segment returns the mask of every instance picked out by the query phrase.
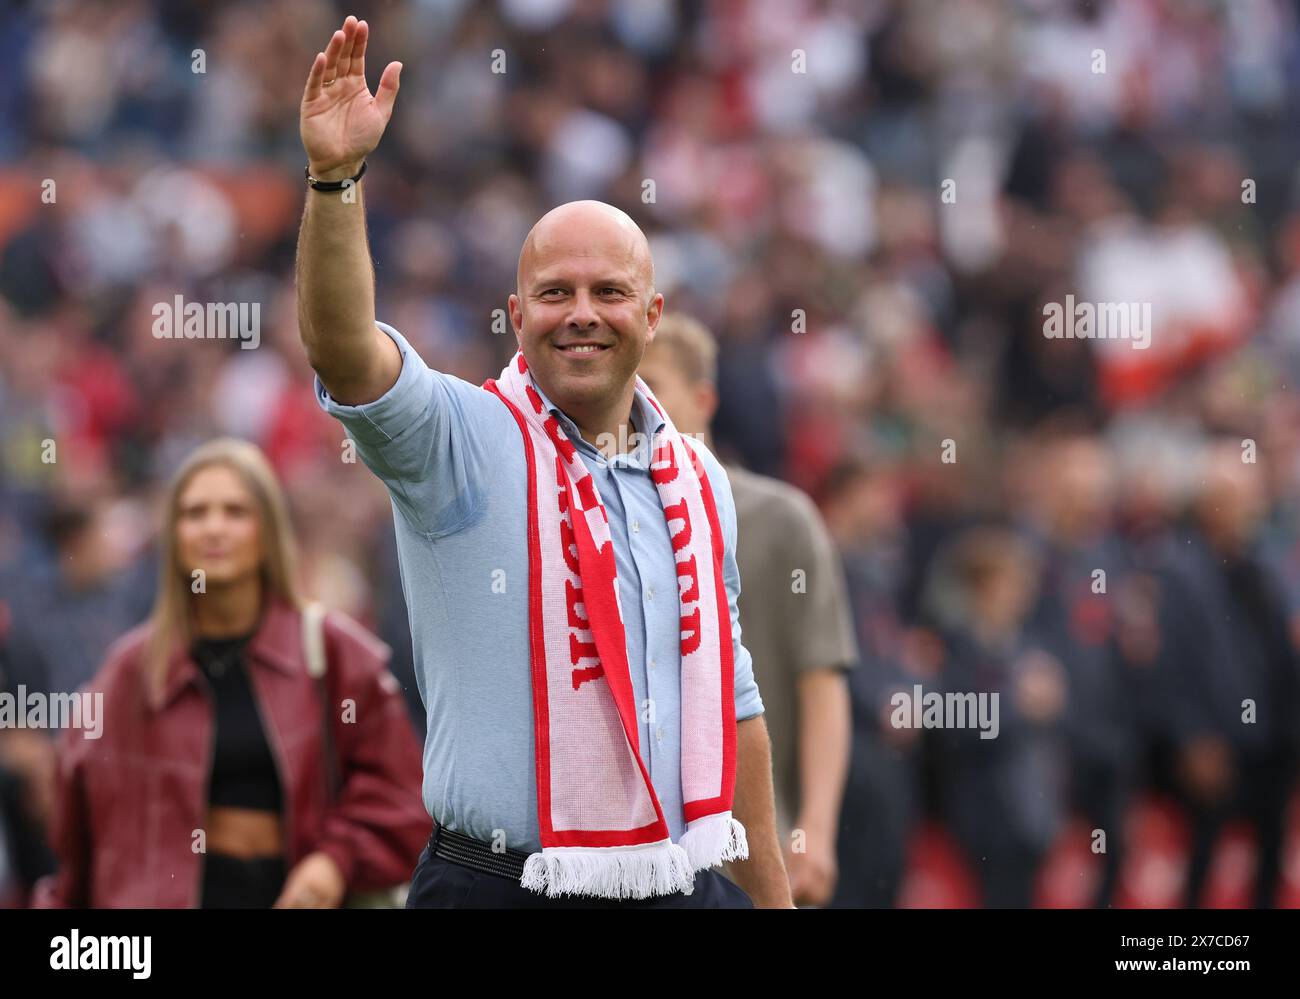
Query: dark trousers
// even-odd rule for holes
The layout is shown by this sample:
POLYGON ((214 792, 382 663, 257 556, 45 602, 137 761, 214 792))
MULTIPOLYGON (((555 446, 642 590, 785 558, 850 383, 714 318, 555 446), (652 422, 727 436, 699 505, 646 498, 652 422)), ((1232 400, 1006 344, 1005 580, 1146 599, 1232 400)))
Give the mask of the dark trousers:
POLYGON ((1233 798, 1220 806, 1208 807, 1194 801, 1187 801, 1192 827, 1192 844, 1184 901, 1188 908, 1200 907, 1216 844, 1223 826, 1233 818, 1244 817, 1253 825, 1256 839, 1257 867, 1252 903, 1255 908, 1274 908, 1280 880, 1287 811, 1295 781, 1294 751, 1288 746, 1268 752, 1238 755, 1237 760, 1237 787, 1233 798))
POLYGON ((1102 829, 1106 835, 1106 851, 1102 856, 1102 877, 1091 903, 1098 908, 1112 907, 1118 888, 1121 871, 1127 858, 1124 821, 1129 794, 1128 777, 1121 768, 1105 760, 1076 757, 1073 762, 1073 804, 1093 827, 1102 829))
POLYGON ((207 909, 253 908, 262 909, 271 908, 282 890, 286 879, 286 866, 281 856, 246 859, 209 852, 204 858, 202 891, 200 907, 207 909))
POLYGON ((407 908, 708 908, 753 908, 753 903, 745 892, 716 870, 700 871, 695 874, 693 893, 689 895, 680 893, 637 900, 620 900, 567 896, 553 899, 525 888, 512 880, 476 871, 431 854, 427 843, 414 872, 406 904, 407 908))
POLYGON ((1026 909, 1034 907, 1036 878, 1044 856, 1041 852, 1009 843, 1004 846, 985 847, 982 855, 978 849, 970 851, 971 859, 980 883, 982 906, 991 909, 1026 909))
POLYGON ((863 727, 855 728, 849 774, 846 781, 837 840, 838 878, 831 908, 891 908, 897 904, 905 868, 908 837, 915 820, 918 777, 913 760, 896 749, 885 745, 876 733, 863 727))

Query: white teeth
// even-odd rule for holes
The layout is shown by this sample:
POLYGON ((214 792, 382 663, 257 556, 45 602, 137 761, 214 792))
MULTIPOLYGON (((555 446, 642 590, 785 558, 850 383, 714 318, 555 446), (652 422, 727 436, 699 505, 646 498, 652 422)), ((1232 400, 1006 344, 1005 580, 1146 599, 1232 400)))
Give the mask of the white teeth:
POLYGON ((587 353, 594 352, 602 348, 595 345, 587 345, 585 346, 574 346, 563 348, 566 350, 572 352, 578 352, 587 353))

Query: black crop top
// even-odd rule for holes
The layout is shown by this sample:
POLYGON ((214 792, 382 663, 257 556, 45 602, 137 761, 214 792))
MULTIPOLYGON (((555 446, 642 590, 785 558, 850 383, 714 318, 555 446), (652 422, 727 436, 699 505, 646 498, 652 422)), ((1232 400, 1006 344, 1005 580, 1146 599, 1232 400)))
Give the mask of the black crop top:
POLYGON ((281 807, 281 789, 274 759, 264 731, 247 672, 244 647, 252 635, 237 638, 197 639, 192 646, 193 657, 207 679, 215 700, 216 745, 210 780, 209 805, 261 809, 279 812, 281 807))

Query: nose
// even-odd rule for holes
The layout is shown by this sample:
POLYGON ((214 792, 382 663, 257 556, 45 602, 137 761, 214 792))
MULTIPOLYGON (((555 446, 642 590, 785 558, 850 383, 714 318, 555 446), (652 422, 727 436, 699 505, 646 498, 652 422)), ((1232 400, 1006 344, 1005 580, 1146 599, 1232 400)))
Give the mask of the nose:
POLYGON ((209 510, 202 519, 202 531, 205 538, 211 540, 222 536, 226 533, 228 526, 227 519, 220 510, 209 510))
POLYGON ((587 330, 592 329, 599 325, 599 319, 593 307, 593 301, 586 289, 578 289, 573 298, 573 305, 566 322, 567 327, 572 330, 587 330))

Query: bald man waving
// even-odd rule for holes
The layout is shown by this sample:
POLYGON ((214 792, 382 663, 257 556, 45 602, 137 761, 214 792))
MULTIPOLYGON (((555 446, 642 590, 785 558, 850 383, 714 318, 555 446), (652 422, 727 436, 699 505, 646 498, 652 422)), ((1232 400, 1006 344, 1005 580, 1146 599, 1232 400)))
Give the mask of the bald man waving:
POLYGON ((791 907, 789 889, 774 826, 769 744, 750 656, 740 641, 735 507, 726 474, 706 446, 678 431, 636 371, 664 310, 646 237, 626 214, 602 202, 575 202, 552 209, 532 228, 520 252, 516 291, 507 302, 518 350, 499 374, 478 386, 429 368, 398 331, 377 321, 360 179, 393 111, 402 66, 390 63, 372 96, 363 73, 369 26, 349 17, 311 67, 300 113, 309 187, 298 247, 298 319, 321 407, 341 421, 365 463, 390 490, 420 694, 428 714, 423 796, 436 828, 413 876, 409 907, 791 907), (733 862, 739 888, 716 869, 733 862))

